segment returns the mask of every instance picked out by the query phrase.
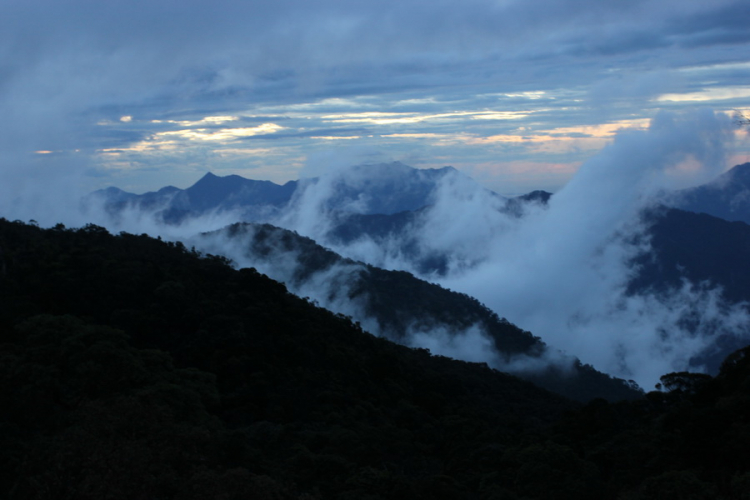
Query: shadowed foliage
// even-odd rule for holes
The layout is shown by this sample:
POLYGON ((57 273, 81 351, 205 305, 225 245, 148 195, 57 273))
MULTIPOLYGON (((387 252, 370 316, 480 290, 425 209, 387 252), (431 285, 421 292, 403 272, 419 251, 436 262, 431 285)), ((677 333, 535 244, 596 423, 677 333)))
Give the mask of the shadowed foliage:
POLYGON ((340 294, 345 293, 347 302, 356 301, 363 320, 375 320, 379 333, 396 342, 408 343, 413 332, 439 331, 453 337, 472 328, 478 328, 485 334, 496 351, 498 366, 517 359, 538 360, 539 369, 526 371, 519 376, 564 396, 584 402, 600 397, 613 401, 640 398, 643 394, 634 384, 607 375, 571 357, 560 366, 541 360, 548 352, 548 347, 537 337, 502 318, 472 297, 420 279, 407 272, 386 270, 344 258, 310 239, 294 232, 267 224, 237 223, 218 231, 202 235, 206 242, 218 237, 222 245, 239 246, 251 262, 270 264, 283 256, 288 268, 293 269, 284 280, 294 289, 304 287, 308 281, 314 282, 317 274, 325 276, 328 281, 335 279, 339 285, 333 285, 333 292, 340 294))
POLYGON ((249 498, 268 499, 457 499, 746 498, 749 465, 746 451, 750 445, 749 369, 747 348, 729 357, 716 378, 684 373, 666 375, 667 392, 652 392, 639 401, 612 403, 599 399, 582 406, 484 366, 452 360, 371 336, 351 322, 289 294, 284 286, 249 269, 233 270, 223 258, 198 255, 181 245, 130 234, 111 235, 96 225, 73 230, 58 226, 50 230, 0 219, 0 496, 15 499, 249 498))

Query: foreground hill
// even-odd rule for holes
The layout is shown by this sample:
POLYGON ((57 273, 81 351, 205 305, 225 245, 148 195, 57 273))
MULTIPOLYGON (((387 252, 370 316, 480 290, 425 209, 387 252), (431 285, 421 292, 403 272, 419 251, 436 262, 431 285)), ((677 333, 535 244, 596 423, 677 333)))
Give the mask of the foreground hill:
POLYGON ((336 316, 288 293, 284 286, 249 269, 233 270, 223 258, 197 255, 183 246, 129 234, 111 235, 99 227, 43 229, 0 220, 0 496, 16 499, 246 498, 269 499, 625 499, 744 498, 749 484, 750 409, 747 387, 750 382, 750 350, 738 351, 723 364, 718 377, 677 372, 661 378, 666 392, 651 393, 638 402, 611 404, 599 399, 583 408, 523 381, 476 364, 460 362, 400 346, 365 333, 345 317, 336 316))
POLYGON ((347 319, 318 308, 288 293, 284 286, 248 269, 235 271, 221 258, 200 258, 182 246, 133 235, 112 236, 100 227, 42 230, 32 226, 0 221, 0 326, 3 363, 0 440, 3 444, 1 490, 18 498, 101 498, 115 492, 113 497, 205 498, 200 491, 266 491, 254 498, 291 498, 305 492, 326 497, 346 491, 387 489, 430 496, 429 491, 461 489, 467 485, 444 483, 443 473, 453 460, 491 442, 515 444, 514 431, 529 431, 560 416, 572 404, 517 378, 478 365, 431 356, 425 350, 412 350, 366 334, 347 319))

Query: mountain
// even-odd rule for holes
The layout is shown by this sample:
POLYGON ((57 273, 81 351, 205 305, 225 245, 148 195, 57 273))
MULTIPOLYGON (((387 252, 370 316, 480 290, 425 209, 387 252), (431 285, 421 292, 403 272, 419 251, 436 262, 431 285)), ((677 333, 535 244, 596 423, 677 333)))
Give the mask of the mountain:
POLYGON ((297 181, 291 181, 281 186, 269 181, 255 181, 235 175, 219 177, 209 172, 193 185, 185 190, 169 186, 156 191, 138 195, 112 187, 92 193, 88 201, 96 200, 103 204, 106 211, 115 216, 124 210, 133 209, 153 213, 166 223, 178 223, 188 218, 215 212, 236 211, 240 218, 251 220, 268 217, 288 203, 297 187, 297 181))
POLYGON ((269 181, 259 181, 247 179, 236 175, 219 177, 209 172, 192 186, 183 191, 177 193, 173 202, 176 208, 181 208, 200 213, 205 211, 221 209, 228 210, 237 207, 270 205, 278 207, 288 202, 297 186, 297 181, 291 181, 281 186, 269 181))
POLYGON ((711 182, 704 185, 678 192, 670 203, 672 207, 699 213, 704 213, 730 221, 740 221, 750 224, 750 163, 745 163, 734 167, 711 182))
POLYGON ((329 211, 348 213, 381 214, 391 214, 407 210, 416 210, 431 203, 443 179, 463 175, 451 167, 436 169, 415 169, 398 162, 389 163, 360 165, 343 170, 335 171, 321 177, 290 181, 282 186, 269 181, 260 181, 248 179, 235 175, 220 177, 209 172, 196 183, 185 190, 172 187, 163 188, 158 191, 137 195, 112 187, 94 192, 90 198, 104 204, 105 208, 110 214, 115 215, 129 208, 153 212, 165 223, 179 223, 187 218, 198 217, 215 212, 235 212, 240 221, 271 221, 283 209, 295 203, 317 202, 317 192, 322 191, 327 195, 319 208, 329 211), (311 193, 315 193, 312 200, 306 199, 311 193))
POLYGON ((226 228, 191 239, 189 243, 208 252, 221 253, 243 267, 254 267, 273 278, 285 283, 295 294, 308 297, 330 310, 350 316, 366 329, 396 342, 417 347, 430 346, 435 353, 467 360, 487 363, 494 368, 511 372, 559 394, 584 402, 598 397, 613 401, 638 398, 642 394, 634 384, 603 374, 573 358, 560 355, 547 347, 540 339, 499 317, 475 299, 417 278, 407 272, 389 271, 342 257, 307 238, 290 231, 265 224, 237 223, 226 228))
MULTIPOLYGON (((555 261, 525 262, 525 248, 515 248, 525 238, 544 251, 546 233, 563 241, 566 235, 558 232, 561 221, 544 226, 555 217, 544 217, 544 207, 551 195, 541 191, 508 200, 483 188, 453 169, 417 170, 395 162, 332 171, 320 177, 286 185, 294 192, 275 196, 257 194, 243 200, 239 185, 253 185, 266 194, 268 186, 282 187, 232 176, 224 178, 209 175, 187 190, 163 189, 171 204, 160 214, 172 222, 222 209, 237 220, 271 221, 274 225, 298 231, 344 256, 382 268, 407 270, 428 280, 450 282, 488 262, 504 265, 495 261, 509 247, 513 253, 512 273, 530 263, 529 273, 555 261), (523 220, 528 216, 541 230, 534 232, 523 220)), ((688 253, 702 244, 691 240, 690 224, 704 224, 698 220, 680 225, 674 216, 662 220, 656 211, 637 232, 644 249, 649 239, 655 243, 648 255, 626 256, 638 250, 629 241, 619 241, 617 233, 592 247, 592 252, 615 241, 611 249, 627 261, 601 263, 605 272, 614 266, 620 274, 604 276, 610 281, 596 281, 599 277, 585 274, 590 268, 585 252, 562 277, 547 269, 562 287, 579 279, 574 269, 577 264, 593 285, 602 287, 601 298, 611 297, 612 303, 581 315, 571 309, 585 310, 596 298, 573 302, 580 292, 558 297, 536 292, 549 290, 541 274, 530 280, 535 285, 524 306, 507 299, 512 290, 499 281, 495 290, 506 295, 492 306, 521 324, 529 321, 538 336, 561 336, 566 328, 573 335, 582 330, 570 326, 601 321, 587 331, 607 331, 611 326, 604 320, 619 315, 623 322, 610 334, 636 340, 641 337, 626 330, 642 328, 667 350, 671 338, 680 338, 680 347, 664 363, 670 366, 692 366, 703 363, 715 374, 722 358, 745 341, 745 328, 732 327, 732 319, 750 295, 722 266, 740 258, 740 253, 716 259, 738 249, 711 247, 698 259, 688 253), (545 305, 571 301, 571 308, 560 308, 560 321, 546 321, 545 305), (725 288, 723 303, 719 292, 707 289, 703 282, 725 288), (629 303, 641 310, 624 309, 629 316, 623 316, 621 306, 629 303), (522 310, 528 304, 537 304, 530 313, 522 310), (678 237, 683 248, 668 244, 678 237), (675 337, 660 334, 664 331, 675 331, 675 337), (711 274, 711 266, 720 270, 719 276, 711 274), (709 305, 721 302, 722 311, 709 305), (697 274, 687 269, 705 269, 697 274)), ((364 306, 343 293, 320 300, 313 284, 329 289, 333 284, 346 291, 351 284, 339 274, 328 279, 324 273, 315 273, 313 280, 295 282, 285 269, 286 257, 296 260, 287 250, 277 255, 269 251, 271 257, 262 261, 268 273, 292 287, 303 296, 311 296, 326 306, 348 315, 364 306)), ((610 359, 602 360, 592 357, 595 363, 604 362, 607 369, 631 379, 635 366, 646 366, 639 358, 620 366, 610 359)), ((160 198, 159 192, 137 197, 111 189, 109 195, 122 207, 160 198)), ((435 338, 419 337, 425 345, 442 345, 443 330, 435 329, 435 338)), ((585 245, 610 229, 603 226, 583 234, 585 245)), ((482 336, 463 324, 461 332, 466 338, 482 343, 482 336)), ((481 300, 492 305, 492 284, 488 284, 481 300)), ((643 345, 632 345, 622 352, 643 353, 643 345)), ((231 250, 217 247, 211 252, 228 256, 231 250)), ((367 326, 382 331, 387 321, 367 326)), ((514 282, 526 286, 522 275, 514 275, 514 282)), ((398 288, 390 287, 389 292, 398 296, 398 288)), ((578 290, 595 289, 584 284, 578 290)), ((577 354, 584 357, 584 346, 577 354)))
MULTIPOLYGON (((750 262, 747 257, 750 253, 750 226, 742 222, 730 222, 713 216, 662 207, 658 207, 644 213, 644 222, 650 226, 647 233, 651 248, 649 253, 638 256, 634 261, 637 271, 628 285, 628 292, 632 294, 650 292, 665 294, 684 285, 685 280, 706 291, 719 286, 722 298, 730 304, 750 303, 750 262)), ((724 358, 737 349, 746 345, 750 333, 747 326, 736 325, 732 333, 719 336, 706 351, 692 359, 690 364, 706 366, 710 373, 717 373, 724 358)))
MULTIPOLYGON (((443 276, 449 271, 448 267, 450 256, 445 251, 435 248, 423 239, 423 235, 415 228, 425 228, 435 221, 431 214, 432 206, 428 205, 415 210, 407 210, 390 214, 360 214, 356 213, 340 214, 332 220, 326 232, 319 236, 322 243, 337 248, 348 248, 362 241, 367 241, 384 250, 395 254, 412 269, 422 276, 438 275, 443 276)), ((533 207, 544 206, 553 194, 543 191, 534 191, 525 195, 506 199, 490 191, 490 200, 498 202, 489 204, 488 209, 517 218, 523 217, 533 207)), ((459 203, 468 201, 459 199, 455 211, 460 212, 462 208, 459 203)), ((476 214, 479 218, 483 214, 476 214)))
POLYGON ((326 196, 321 208, 327 211, 350 213, 375 214, 391 214, 409 210, 416 210, 431 203, 441 181, 447 176, 462 175, 451 167, 436 169, 416 169, 399 162, 360 165, 332 172, 320 177, 302 180, 298 196, 303 197, 306 190, 324 192, 326 196))

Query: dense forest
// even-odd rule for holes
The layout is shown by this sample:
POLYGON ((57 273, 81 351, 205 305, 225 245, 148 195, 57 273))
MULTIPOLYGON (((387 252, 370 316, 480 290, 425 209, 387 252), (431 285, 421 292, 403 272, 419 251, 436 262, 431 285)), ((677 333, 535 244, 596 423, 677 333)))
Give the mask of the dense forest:
POLYGON ((0 219, 0 496, 15 499, 192 499, 575 499, 746 499, 750 483, 750 348, 737 351, 724 362, 717 377, 679 372, 662 376, 662 388, 634 401, 576 403, 483 365, 448 359, 369 335, 348 318, 319 308, 252 269, 233 270, 225 258, 201 254, 180 244, 124 233, 114 236, 99 226, 45 228, 0 219))

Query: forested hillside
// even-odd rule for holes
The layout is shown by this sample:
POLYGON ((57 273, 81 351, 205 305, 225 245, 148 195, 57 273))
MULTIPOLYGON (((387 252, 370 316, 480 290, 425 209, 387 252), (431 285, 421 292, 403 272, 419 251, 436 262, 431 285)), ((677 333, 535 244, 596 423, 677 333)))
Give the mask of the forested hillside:
POLYGON ((222 257, 200 256, 182 245, 129 234, 112 235, 100 227, 42 229, 28 224, 0 221, 0 496, 11 498, 123 499, 140 498, 378 499, 619 498, 745 498, 749 482, 747 448, 750 443, 750 368, 746 351, 738 352, 724 364, 718 377, 675 373, 663 378, 665 392, 652 393, 640 401, 611 404, 599 399, 584 407, 481 365, 456 361, 400 346, 362 331, 348 319, 330 313, 288 293, 285 287, 249 269, 233 270, 222 257))
POLYGON ((377 334, 406 345, 414 345, 415 334, 434 341, 433 348, 442 346, 447 353, 467 354, 455 344, 477 342, 466 337, 469 331, 486 341, 487 346, 472 348, 490 365, 504 371, 515 369, 514 373, 543 387, 569 398, 584 402, 599 397, 612 401, 640 398, 643 392, 633 383, 606 375, 572 357, 556 353, 539 338, 502 318, 472 297, 417 278, 408 272, 386 270, 345 258, 301 235, 269 224, 237 223, 217 231, 204 234, 192 241, 211 252, 221 252, 243 263, 260 267, 273 278, 285 283, 297 294, 313 293, 325 308, 338 306, 377 334))

